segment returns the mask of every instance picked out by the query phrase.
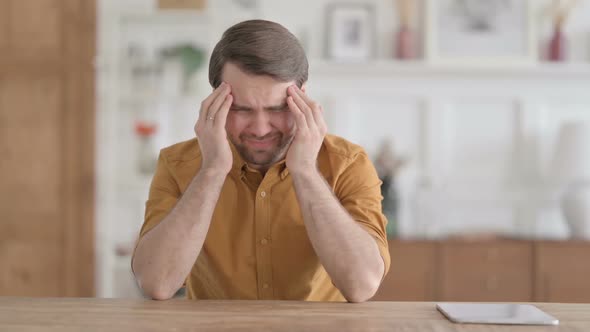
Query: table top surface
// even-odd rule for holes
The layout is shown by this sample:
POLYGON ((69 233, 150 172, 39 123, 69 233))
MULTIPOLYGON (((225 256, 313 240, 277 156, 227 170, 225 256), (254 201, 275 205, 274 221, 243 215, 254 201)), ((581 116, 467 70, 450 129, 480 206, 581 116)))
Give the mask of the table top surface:
POLYGON ((538 307, 559 319, 560 326, 526 326, 463 324, 455 324, 450 322, 436 310, 435 303, 425 302, 369 302, 356 304, 342 303, 275 301, 199 301, 179 300, 159 301, 124 299, 60 298, 30 298, 0 297, 0 331, 177 331, 307 331, 434 331, 438 332, 457 331, 467 332, 510 331, 590 331, 590 304, 564 304, 534 303, 538 307))

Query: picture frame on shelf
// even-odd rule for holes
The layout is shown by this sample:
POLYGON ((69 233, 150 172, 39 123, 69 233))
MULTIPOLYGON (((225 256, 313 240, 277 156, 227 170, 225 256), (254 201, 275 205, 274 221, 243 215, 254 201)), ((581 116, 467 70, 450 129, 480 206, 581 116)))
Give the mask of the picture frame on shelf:
POLYGON ((374 7, 372 4, 364 3, 333 3, 326 6, 326 26, 325 41, 326 49, 325 54, 328 59, 339 61, 362 61, 371 59, 375 56, 376 38, 376 33, 374 7))
POLYGON ((534 17, 529 0, 426 0, 425 5, 426 36, 425 55, 426 60, 431 63, 446 63, 466 65, 494 65, 498 66, 515 65, 531 65, 537 63, 537 52, 534 17))

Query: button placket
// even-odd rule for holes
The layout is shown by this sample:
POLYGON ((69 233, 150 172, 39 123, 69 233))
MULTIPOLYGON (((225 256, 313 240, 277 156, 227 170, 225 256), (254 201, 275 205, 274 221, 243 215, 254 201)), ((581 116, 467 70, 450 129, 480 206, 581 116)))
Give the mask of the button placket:
POLYGON ((268 190, 265 185, 266 179, 264 179, 258 189, 255 201, 256 215, 256 242, 258 282, 258 297, 261 299, 272 299, 271 293, 270 278, 271 273, 270 249, 268 245, 269 241, 269 236, 268 232, 270 228, 270 218, 269 214, 270 210, 268 197, 268 190))
POLYGON ((258 294, 260 299, 274 299, 273 275, 272 256, 271 247, 272 242, 271 233, 271 195, 272 187, 279 184, 281 180, 279 173, 276 167, 267 172, 259 186, 256 195, 255 201, 256 215, 256 249, 258 261, 258 294))
POLYGON ((272 217, 271 213, 272 209, 271 205, 277 202, 271 203, 271 199, 272 187, 276 185, 280 182, 280 177, 276 169, 270 169, 263 179, 259 187, 256 200, 256 206, 261 209, 260 212, 265 211, 259 215, 264 215, 264 219, 257 219, 260 224, 257 228, 257 251, 259 254, 261 266, 260 271, 262 272, 259 276, 259 293, 262 299, 274 299, 273 273, 272 258, 272 248, 271 229, 272 217))

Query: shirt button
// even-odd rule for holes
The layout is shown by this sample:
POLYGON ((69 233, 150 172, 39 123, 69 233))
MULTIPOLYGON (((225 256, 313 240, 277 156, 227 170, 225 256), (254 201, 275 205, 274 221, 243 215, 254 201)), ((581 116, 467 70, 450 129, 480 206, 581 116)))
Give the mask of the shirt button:
POLYGON ((263 190, 260 194, 262 198, 263 196, 263 199, 266 195, 266 192, 264 191, 263 190))
POLYGON ((268 289, 269 287, 270 286, 266 283, 264 283, 263 286, 264 289, 268 289))
POLYGON ((267 239, 263 239, 259 242, 263 245, 265 245, 269 242, 268 241, 267 239))

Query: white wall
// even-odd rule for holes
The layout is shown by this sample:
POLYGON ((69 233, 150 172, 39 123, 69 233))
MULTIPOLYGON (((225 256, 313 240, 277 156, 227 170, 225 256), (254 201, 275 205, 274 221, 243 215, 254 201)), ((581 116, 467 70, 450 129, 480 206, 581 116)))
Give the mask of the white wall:
MULTIPOLYGON (((132 127, 137 114, 130 106, 123 78, 126 66, 122 59, 121 47, 130 37, 150 43, 172 35, 187 33, 211 47, 227 27, 240 20, 257 17, 278 21, 305 40, 311 61, 310 76, 310 94, 324 105, 331 131, 363 145, 372 155, 382 137, 392 137, 398 151, 410 159, 410 163, 400 176, 398 186, 403 195, 400 230, 404 236, 438 236, 471 229, 475 231, 492 230, 513 235, 549 237, 567 237, 567 231, 551 192, 545 191, 544 181, 559 124, 569 119, 590 119, 590 71, 586 64, 567 69, 548 67, 497 71, 483 68, 468 69, 457 67, 430 68, 419 63, 404 65, 381 62, 371 65, 336 65, 320 61, 324 47, 325 6, 333 1, 281 1, 259 0, 260 7, 251 13, 241 12, 231 0, 210 0, 208 12, 194 17, 182 16, 180 20, 158 19, 153 27, 140 18, 127 25, 121 25, 122 18, 154 14, 154 1, 138 0, 100 0, 99 4, 97 158, 98 181, 97 214, 98 294, 104 296, 120 296, 125 293, 122 278, 115 279, 112 272, 128 276, 128 259, 114 256, 113 249, 116 244, 132 242, 143 219, 143 208, 150 176, 139 176, 135 170, 137 143, 132 127), (167 25, 183 26, 184 21, 187 31, 163 32, 167 25)), ((202 70, 197 79, 197 88, 188 97, 158 96, 152 112, 163 121, 157 144, 163 146, 190 137, 200 101, 208 92, 206 72, 202 70)), ((567 26, 572 62, 590 62, 590 2, 583 0, 567 26)), ((369 1, 377 8, 378 57, 383 60, 391 58, 395 22, 394 1, 369 1)), ((548 36, 548 23, 539 23, 539 36, 548 36)), ((545 1, 533 1, 537 17, 545 1)))

